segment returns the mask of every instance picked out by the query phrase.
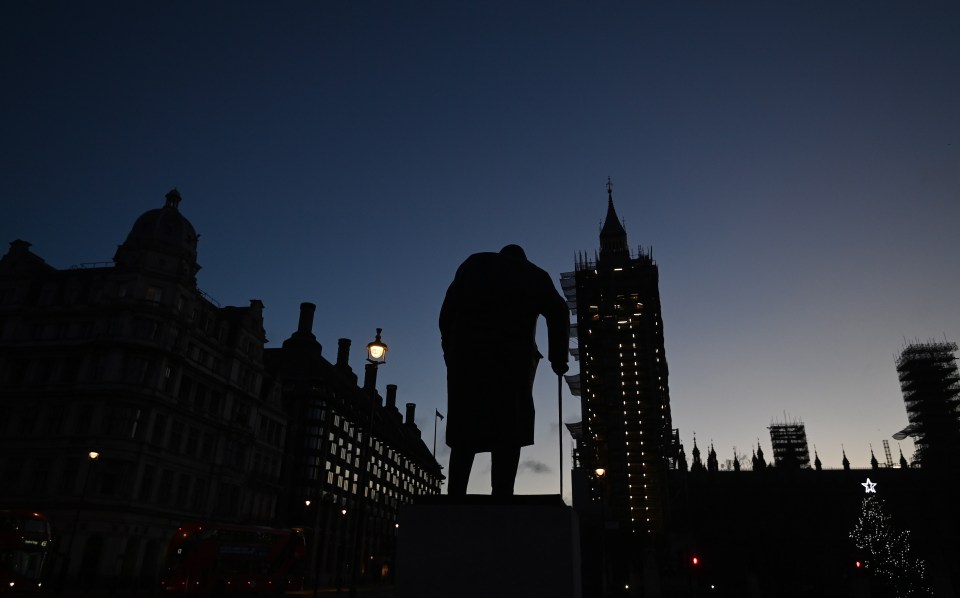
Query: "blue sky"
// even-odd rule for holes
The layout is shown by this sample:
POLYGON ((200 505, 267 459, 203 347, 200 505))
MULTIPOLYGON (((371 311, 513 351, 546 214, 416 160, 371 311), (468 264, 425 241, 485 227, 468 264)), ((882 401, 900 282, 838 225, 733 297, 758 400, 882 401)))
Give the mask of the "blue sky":
MULTIPOLYGON (((956 223, 960 213, 960 6, 947 2, 529 2, 220 2, 62 3, 14 1, 0 6, 0 52, 3 209, 0 242, 23 238, 54 267, 110 259, 140 212, 162 205, 164 193, 176 185, 184 197, 181 209, 201 234, 199 286, 226 306, 262 298, 271 347, 294 332, 301 300, 318 304, 314 331, 331 360, 339 337, 354 339, 353 365, 378 326, 392 350, 379 382, 399 384, 398 402, 415 402, 427 445, 432 444, 434 407, 445 410, 445 382, 436 321, 445 288, 465 256, 515 242, 555 277, 572 268, 576 251, 596 251, 608 175, 632 246, 652 246, 658 263, 674 422, 689 452, 694 431, 701 448, 713 441, 722 460, 759 442, 769 454, 768 426, 775 420, 802 418, 825 466, 839 467, 842 444, 854 466, 867 466, 871 442, 882 461, 882 441, 907 424, 893 362, 905 340, 959 339, 956 223)), ((545 367, 537 384, 537 446, 524 450, 519 492, 555 492, 558 487, 556 386, 545 367)), ((564 420, 578 420, 579 402, 565 392, 564 420)), ((470 491, 488 488, 482 459, 470 491)), ((447 463, 441 422, 438 458, 447 463)))

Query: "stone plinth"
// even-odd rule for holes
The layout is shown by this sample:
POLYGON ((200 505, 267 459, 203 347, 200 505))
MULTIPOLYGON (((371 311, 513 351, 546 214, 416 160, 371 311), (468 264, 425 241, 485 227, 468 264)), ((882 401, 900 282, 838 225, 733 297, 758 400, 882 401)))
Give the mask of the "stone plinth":
POLYGON ((496 499, 489 496, 469 495, 458 499, 443 496, 423 497, 414 503, 401 508, 397 550, 396 598, 447 598, 454 596, 465 598, 529 598, 547 596, 554 598, 581 598, 581 589, 578 523, 573 509, 565 505, 559 496, 516 496, 509 499, 496 499))

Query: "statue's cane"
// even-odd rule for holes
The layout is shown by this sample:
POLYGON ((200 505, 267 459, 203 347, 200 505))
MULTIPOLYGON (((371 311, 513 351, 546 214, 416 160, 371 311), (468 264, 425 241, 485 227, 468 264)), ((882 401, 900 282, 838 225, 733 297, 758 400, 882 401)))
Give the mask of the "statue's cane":
POLYGON ((558 437, 559 459, 560 485, 560 492, 561 500, 563 500, 563 453, 562 446, 563 438, 562 395, 562 383, 563 379, 562 374, 558 374, 558 400, 559 422, 558 437))

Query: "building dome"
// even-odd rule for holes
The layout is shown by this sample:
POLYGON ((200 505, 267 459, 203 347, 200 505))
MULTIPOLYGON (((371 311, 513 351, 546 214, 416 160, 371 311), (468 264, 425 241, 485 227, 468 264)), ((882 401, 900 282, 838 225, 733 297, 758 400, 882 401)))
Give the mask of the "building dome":
POLYGON ((127 248, 148 249, 187 259, 192 262, 196 262, 198 236, 193 226, 179 211, 178 206, 182 198, 177 190, 173 189, 167 195, 164 207, 147 211, 136 220, 124 244, 127 248))
POLYGON ((124 243, 120 245, 114 257, 117 266, 124 269, 147 270, 175 277, 189 284, 195 284, 195 277, 200 268, 197 262, 197 246, 198 236, 193 226, 179 211, 178 206, 181 200, 179 192, 175 189, 166 194, 164 207, 147 211, 136 220, 124 243))

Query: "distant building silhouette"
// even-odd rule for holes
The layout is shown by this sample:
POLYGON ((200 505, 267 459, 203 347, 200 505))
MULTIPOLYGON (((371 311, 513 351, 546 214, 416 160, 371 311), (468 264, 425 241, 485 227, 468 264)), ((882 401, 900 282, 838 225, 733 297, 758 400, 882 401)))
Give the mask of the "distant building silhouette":
POLYGON ((914 460, 922 467, 956 467, 960 458, 960 381, 955 354, 958 349, 957 345, 951 342, 937 343, 936 342, 911 344, 904 348, 896 362, 897 370, 909 422, 908 427, 893 436, 899 440, 911 435, 915 445, 914 460))
POLYGON ((692 452, 692 459, 691 472, 701 472, 705 469, 701 458, 701 454, 697 444, 695 436, 694 440, 692 452))
POLYGON ((771 442, 773 453, 774 465, 779 468, 810 469, 810 459, 804 423, 800 422, 792 423, 776 423, 769 426, 771 442))
POLYGON ((327 558, 320 573, 329 572, 336 553, 345 566, 345 549, 357 529, 307 510, 303 500, 320 497, 324 514, 371 500, 365 538, 360 545, 379 567, 391 548, 384 539, 396 521, 396 506, 416 494, 439 492, 440 468, 418 436, 410 404, 406 423, 390 405, 396 394, 388 390, 388 408, 375 408, 374 436, 367 435, 371 403, 380 401, 373 384, 359 389, 343 354, 335 367, 322 359, 319 345, 302 349, 312 338, 301 315, 301 330, 280 349, 264 350, 263 304, 254 298, 247 307, 222 307, 197 287, 197 237, 193 225, 179 212, 180 196, 176 189, 167 194, 164 205, 139 216, 111 263, 89 264, 61 270, 47 264, 19 239, 0 260, 0 473, 0 507, 44 512, 53 524, 58 555, 52 572, 58 580, 63 566, 70 586, 105 579, 126 588, 154 582, 166 546, 180 522, 201 520, 312 528, 318 521, 325 526, 315 559, 327 558), (360 444, 372 444, 365 489, 359 484, 360 444))
POLYGON ((708 471, 713 472, 719 471, 719 466, 718 459, 712 442, 708 454, 707 467, 708 471))

